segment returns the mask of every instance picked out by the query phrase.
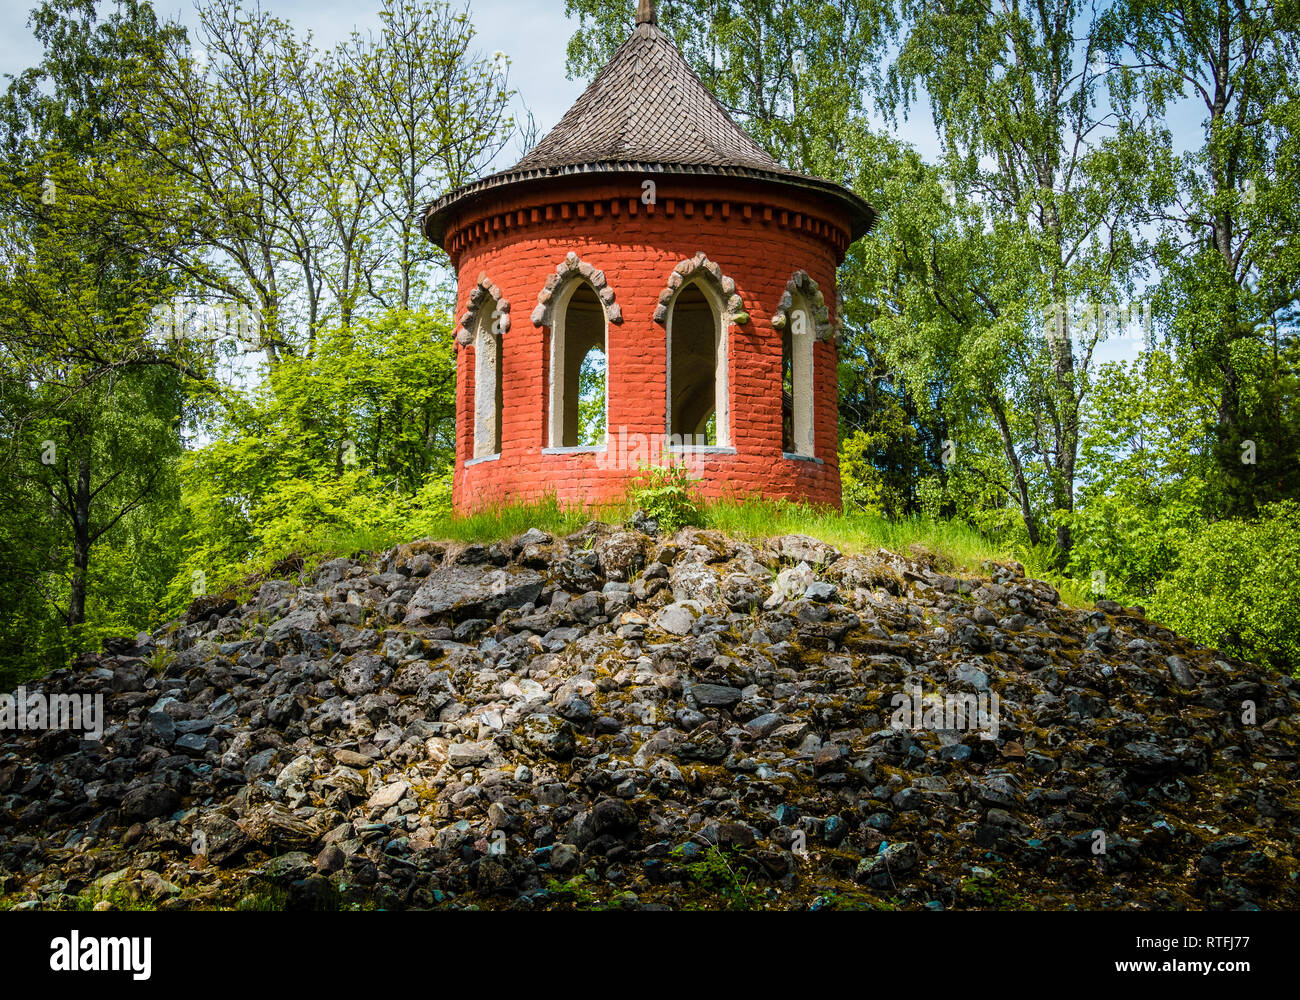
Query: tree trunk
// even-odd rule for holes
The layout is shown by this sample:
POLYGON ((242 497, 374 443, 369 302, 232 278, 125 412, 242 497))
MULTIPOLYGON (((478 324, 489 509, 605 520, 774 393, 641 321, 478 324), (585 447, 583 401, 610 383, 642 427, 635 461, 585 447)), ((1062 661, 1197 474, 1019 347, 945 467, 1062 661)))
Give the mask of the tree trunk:
POLYGON ((71 628, 81 625, 85 619, 86 588, 91 545, 90 536, 90 467, 87 459, 83 458, 79 460, 77 481, 75 489, 73 519, 73 571, 69 602, 68 623, 71 628))
POLYGON ((1017 453, 1006 416, 1000 402, 995 395, 990 395, 989 404, 999 430, 1007 460, 1012 469, 1017 501, 1022 511, 1022 518, 1026 527, 1030 545, 1035 548, 1040 542, 1041 538, 1038 525, 1033 514, 1022 464, 1017 453))

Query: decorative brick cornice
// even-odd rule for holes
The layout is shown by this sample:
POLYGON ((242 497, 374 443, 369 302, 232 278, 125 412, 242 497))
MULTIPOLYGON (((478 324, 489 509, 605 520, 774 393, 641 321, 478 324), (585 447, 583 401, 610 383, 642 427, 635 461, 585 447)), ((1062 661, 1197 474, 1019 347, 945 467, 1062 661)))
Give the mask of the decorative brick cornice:
POLYGON ((806 271, 798 270, 787 284, 772 320, 773 327, 778 330, 784 330, 790 321, 790 313, 793 308, 795 295, 801 295, 807 302, 811 310, 817 340, 833 343, 835 332, 824 297, 817 284, 806 271))
POLYGON ((614 291, 609 287, 605 273, 582 259, 572 250, 548 279, 538 297, 538 304, 531 316, 534 327, 553 326, 553 313, 557 292, 566 284, 575 280, 584 280, 591 284, 603 306, 608 323, 621 324, 623 320, 621 306, 617 303, 614 291))
POLYGON ((725 323, 743 325, 749 322, 749 316, 744 310, 743 298, 738 294, 734 280, 723 274, 721 267, 710 260, 702 251, 693 258, 680 262, 674 269, 665 288, 660 294, 653 321, 666 325, 671 302, 679 290, 692 280, 698 277, 710 283, 721 295, 725 301, 724 316, 725 323))
POLYGON ((469 295, 467 310, 460 320, 460 329, 457 334, 457 341, 463 345, 468 345, 473 341, 474 331, 478 321, 478 316, 485 299, 490 298, 496 303, 490 328, 492 332, 501 335, 508 333, 511 327, 510 309, 511 305, 508 299, 504 298, 499 287, 492 282, 486 273, 481 273, 477 283, 469 295))
POLYGON ((602 222, 613 230, 629 219, 671 219, 689 227, 697 218, 706 222, 717 217, 732 226, 773 228, 795 235, 817 239, 831 245, 842 259, 851 241, 849 232, 824 212, 811 204, 802 210, 758 198, 728 197, 704 191, 689 197, 667 197, 661 191, 658 204, 642 205, 640 189, 623 196, 597 195, 558 197, 544 195, 522 200, 511 207, 479 213, 473 212, 449 224, 445 247, 457 267, 462 254, 526 232, 570 232, 573 226, 602 222))

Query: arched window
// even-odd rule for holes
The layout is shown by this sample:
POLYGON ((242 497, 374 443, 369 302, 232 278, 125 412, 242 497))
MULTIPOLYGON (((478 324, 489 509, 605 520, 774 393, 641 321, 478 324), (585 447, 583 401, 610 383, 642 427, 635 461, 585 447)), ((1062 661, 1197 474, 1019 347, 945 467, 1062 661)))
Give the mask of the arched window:
POLYGON ((555 309, 551 337, 549 425, 549 448, 587 448, 603 446, 606 432, 607 397, 607 323, 606 312, 592 286, 583 279, 570 285, 555 309))
POLYGON ((475 361, 474 396, 474 447, 473 456, 475 460, 492 457, 501 454, 503 401, 502 378, 502 338, 498 322, 496 301, 489 299, 478 310, 474 339, 475 361))
POLYGON ((727 373, 727 349, 720 305, 703 282, 692 281, 681 288, 673 299, 667 322, 668 352, 668 432, 673 446, 730 446, 727 373))
POLYGON ((815 457, 813 387, 813 348, 815 333, 812 310, 802 295, 796 295, 787 314, 788 319, 783 328, 782 392, 783 404, 783 449, 785 453, 810 458, 815 457))

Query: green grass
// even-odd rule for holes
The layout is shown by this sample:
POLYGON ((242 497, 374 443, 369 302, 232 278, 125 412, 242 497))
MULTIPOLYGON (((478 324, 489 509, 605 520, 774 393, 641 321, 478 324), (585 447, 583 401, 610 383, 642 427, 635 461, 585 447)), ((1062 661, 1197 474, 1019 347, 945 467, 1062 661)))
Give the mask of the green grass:
POLYGON ((288 892, 278 887, 271 887, 247 894, 238 901, 235 908, 237 912, 282 912, 286 910, 288 899, 288 892))
MULTIPOLYGON (((737 537, 758 539, 787 534, 804 534, 819 538, 852 555, 882 548, 906 556, 914 545, 936 556, 937 566, 949 572, 982 575, 981 564, 986 561, 1020 561, 1029 575, 1047 580, 1060 590, 1063 602, 1079 607, 1093 604, 1083 584, 1058 576, 1049 566, 1047 549, 1031 550, 996 543, 964 523, 915 518, 898 521, 856 513, 846 513, 784 501, 730 500, 706 503, 701 511, 703 525, 737 537)), ((470 543, 489 543, 515 537, 534 527, 557 536, 569 535, 593 520, 623 524, 633 513, 633 505, 626 500, 595 508, 564 504, 552 496, 542 500, 481 509, 465 515, 445 515, 413 520, 401 530, 331 528, 305 535, 288 548, 227 571, 218 587, 241 595, 255 590, 272 567, 290 555, 300 555, 307 571, 332 558, 378 552, 421 538, 470 543)))
POLYGON ((1090 606, 1093 602, 1084 584, 1060 575, 1051 567, 1048 548, 1030 549, 1026 546, 999 544, 963 522, 913 518, 895 521, 878 516, 819 508, 787 502, 755 501, 721 501, 705 507, 705 523, 710 527, 741 537, 761 538, 789 534, 806 534, 822 540, 851 555, 881 548, 906 556, 914 545, 936 555, 941 566, 950 571, 982 576, 981 563, 1019 561, 1029 576, 1049 581, 1060 591, 1062 601, 1073 606, 1090 606))
POLYGON ((620 503, 594 509, 560 503, 555 496, 539 501, 485 509, 462 516, 444 516, 421 526, 421 536, 461 542, 491 542, 516 536, 534 528, 559 536, 573 533, 594 519, 617 523, 627 520, 631 513, 626 504, 620 503))
POLYGON ((553 878, 547 880, 546 889, 555 903, 581 910, 601 910, 606 908, 591 890, 591 881, 585 873, 579 874, 563 882, 553 878))
POLYGON ((1009 554, 1000 550, 969 526, 955 522, 939 522, 920 519, 893 521, 877 516, 849 513, 785 502, 724 501, 707 506, 705 513, 707 526, 740 536, 757 538, 789 534, 803 534, 813 536, 851 554, 882 548, 905 555, 911 546, 920 544, 955 567, 976 567, 985 559, 1007 560, 1009 554))

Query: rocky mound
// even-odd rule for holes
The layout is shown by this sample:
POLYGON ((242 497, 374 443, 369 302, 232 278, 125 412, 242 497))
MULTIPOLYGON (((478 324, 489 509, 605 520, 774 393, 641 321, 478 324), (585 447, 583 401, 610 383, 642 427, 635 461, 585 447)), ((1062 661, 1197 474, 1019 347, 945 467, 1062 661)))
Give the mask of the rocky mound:
POLYGON ((184 620, 81 659, 28 691, 102 693, 108 722, 99 742, 68 732, 0 733, 0 891, 7 906, 569 907, 1242 908, 1299 906, 1298 683, 1200 647, 1116 604, 1074 610, 1016 566, 985 565, 980 579, 945 575, 924 554, 847 556, 804 536, 750 544, 691 529, 669 538, 596 524, 562 541, 536 531, 493 547, 418 542, 367 560, 334 559, 303 579, 266 582, 249 602, 202 598, 184 620))

